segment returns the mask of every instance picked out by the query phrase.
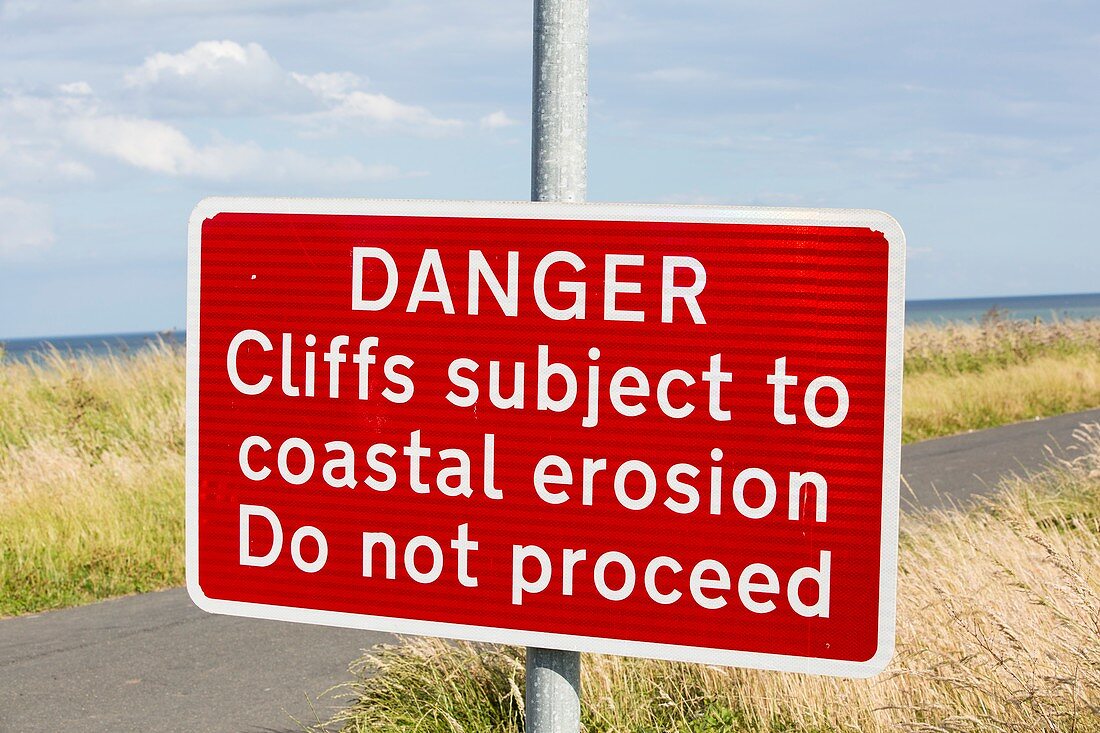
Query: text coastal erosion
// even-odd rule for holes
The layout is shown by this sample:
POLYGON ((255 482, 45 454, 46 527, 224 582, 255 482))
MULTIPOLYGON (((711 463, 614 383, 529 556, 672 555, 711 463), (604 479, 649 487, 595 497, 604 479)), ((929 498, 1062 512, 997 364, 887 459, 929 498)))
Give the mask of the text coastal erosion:
MULTIPOLYGON (((628 427, 632 419, 664 420, 671 431, 686 420, 732 425, 744 418, 736 408, 738 394, 768 405, 774 430, 832 431, 846 423, 852 403, 846 383, 836 374, 807 372, 787 353, 774 353, 757 372, 737 372, 725 351, 680 354, 675 367, 617 360, 603 342, 571 344, 570 356, 561 356, 552 340, 531 339, 518 358, 498 359, 462 352, 460 341, 445 358, 423 365, 398 332, 372 333, 375 319, 429 314, 445 327, 449 317, 513 319, 518 323, 567 322, 640 323, 682 332, 707 326, 709 273, 706 257, 686 254, 605 253, 597 258, 562 249, 542 253, 528 264, 522 251, 447 250, 425 246, 400 261, 384 246, 347 247, 346 311, 361 314, 362 329, 319 336, 311 330, 281 330, 244 324, 224 342, 224 378, 241 400, 276 395, 291 401, 361 403, 365 415, 378 403, 390 414, 414 400, 430 400, 444 409, 468 413, 470 431, 493 413, 526 414, 530 422, 552 414, 583 432, 597 430, 609 414, 628 427)), ((428 586, 443 579, 464 589, 478 589, 486 572, 506 573, 509 604, 522 607, 536 597, 569 598, 586 585, 608 603, 637 599, 659 606, 690 604, 715 613, 733 605, 752 614, 828 618, 835 559, 829 545, 815 547, 808 563, 779 570, 766 557, 716 556, 687 560, 672 553, 638 554, 614 547, 597 551, 579 544, 551 548, 517 538, 511 544, 507 569, 476 562, 484 544, 476 516, 463 517, 463 500, 507 503, 516 495, 544 506, 548 523, 558 507, 613 505, 632 513, 729 517, 731 529, 776 519, 802 527, 804 535, 829 522, 830 473, 793 451, 790 466, 766 468, 732 446, 699 442, 683 454, 655 462, 645 449, 634 455, 603 456, 596 441, 584 455, 556 453, 553 445, 495 432, 479 432, 476 449, 457 446, 430 421, 374 441, 361 436, 250 432, 235 447, 239 480, 288 489, 307 486, 317 491, 404 494, 411 513, 418 497, 444 497, 456 503, 451 531, 403 537, 386 529, 384 518, 362 517, 355 546, 362 582, 384 583, 401 579, 428 586), (497 462, 523 466, 511 482, 500 479, 497 462)), ((349 544, 318 523, 291 526, 272 503, 238 503, 238 563, 244 569, 288 563, 305 575, 323 571, 333 553, 349 544)))
POLYGON ((189 231, 187 526, 188 590, 198 606, 213 612, 490 642, 839 675, 867 676, 881 670, 892 652, 896 565, 904 245, 897 223, 881 212, 513 202, 211 199, 196 207, 189 231))

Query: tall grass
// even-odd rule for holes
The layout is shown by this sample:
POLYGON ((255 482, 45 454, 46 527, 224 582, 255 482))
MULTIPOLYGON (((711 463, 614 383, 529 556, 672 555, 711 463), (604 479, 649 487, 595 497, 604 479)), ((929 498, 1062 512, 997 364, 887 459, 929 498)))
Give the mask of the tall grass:
MULTIPOLYGON (((30 362, 0 359, 0 617, 182 583, 183 575, 184 358, 180 349, 165 345, 104 358, 49 352, 30 362)), ((979 326, 909 327, 906 333, 904 439, 910 441, 1100 405, 1100 321, 1068 322, 1049 325, 1001 321, 993 317, 979 326)))
MULTIPOLYGON (((966 511, 937 511, 907 517, 902 529, 896 657, 885 673, 872 680, 847 680, 585 654, 582 669, 583 726, 585 731, 744 731, 778 733, 925 731, 1092 733, 1100 730, 1100 428, 1095 426, 1080 436, 1092 449, 1082 458, 1040 478, 1013 481, 985 505, 966 511)), ((380 648, 351 667, 356 679, 344 689, 350 706, 328 724, 344 731, 522 732, 524 665, 522 649, 409 638, 401 647, 380 648)))
POLYGON ((1100 320, 1047 323, 1000 320, 994 315, 975 325, 911 326, 906 329, 903 423, 903 441, 910 442, 1100 406, 1100 320))
POLYGON ((932 373, 947 376, 981 373, 1029 364, 1038 360, 1100 355, 1100 319, 1072 320, 1050 322, 1010 320, 1002 319, 996 311, 991 311, 978 323, 951 323, 942 325, 920 324, 908 325, 905 330, 905 377, 932 373))
POLYGON ((1081 353, 1056 357, 1039 357, 1022 364, 950 375, 930 372, 905 377, 903 393, 903 442, 911 442, 1032 419, 1074 412, 1100 406, 1100 353, 1081 353))
POLYGON ((0 616, 80 603, 121 594, 171 586, 182 582, 184 407, 184 364, 179 350, 163 344, 128 355, 94 359, 50 352, 33 361, 0 363, 0 616))

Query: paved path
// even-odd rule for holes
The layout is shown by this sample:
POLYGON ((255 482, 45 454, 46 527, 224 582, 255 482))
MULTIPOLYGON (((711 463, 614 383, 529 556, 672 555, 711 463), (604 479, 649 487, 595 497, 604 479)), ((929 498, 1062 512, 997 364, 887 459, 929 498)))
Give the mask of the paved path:
POLYGON ((1081 447, 1071 435, 1082 423, 1100 423, 1100 408, 1087 411, 921 442, 903 447, 902 456, 902 475, 908 485, 902 487, 902 505, 940 506, 953 503, 963 503, 977 495, 989 493, 996 485, 998 479, 1009 474, 1025 475, 1041 470, 1052 458, 1071 458, 1081 453, 1081 447))
MULTIPOLYGON (((317 694, 347 679, 346 666, 365 648, 394 638, 386 634, 214 616, 195 609, 181 588, 0 622, 0 733, 109 731, 247 733, 301 731, 294 721, 316 722, 339 702, 330 696, 317 703, 317 694)), ((913 489, 909 501, 934 506, 947 496, 960 501, 991 489, 998 476, 1041 469, 1048 444, 1064 455, 1073 442, 1071 434, 1081 422, 1100 422, 1100 409, 1042 421, 1030 422, 907 446, 903 451, 903 474, 913 489)))
POLYGON ((0 622, 0 730, 4 733, 86 732, 197 733, 286 733, 302 731, 294 720, 315 723, 339 706, 339 699, 329 695, 317 703, 319 693, 348 679, 347 666, 363 648, 394 639, 389 634, 210 615, 194 607, 184 589, 171 589, 0 622))

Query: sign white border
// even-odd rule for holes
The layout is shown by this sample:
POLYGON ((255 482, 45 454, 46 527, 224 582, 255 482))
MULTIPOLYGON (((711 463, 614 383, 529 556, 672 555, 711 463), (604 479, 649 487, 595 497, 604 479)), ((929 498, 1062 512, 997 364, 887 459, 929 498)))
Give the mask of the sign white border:
POLYGON ((881 211, 854 209, 805 209, 756 207, 482 201, 259 198, 214 198, 201 200, 190 216, 188 235, 186 446, 186 577, 189 596, 200 609, 219 614, 458 639, 782 671, 858 678, 874 676, 884 669, 894 652, 898 537, 904 297, 905 240, 898 222, 881 211), (205 596, 198 582, 198 414, 201 252, 201 231, 204 220, 221 213, 360 215, 718 223, 869 228, 882 233, 888 242, 888 286, 878 636, 876 653, 865 662, 794 656, 407 619, 215 599, 205 596))

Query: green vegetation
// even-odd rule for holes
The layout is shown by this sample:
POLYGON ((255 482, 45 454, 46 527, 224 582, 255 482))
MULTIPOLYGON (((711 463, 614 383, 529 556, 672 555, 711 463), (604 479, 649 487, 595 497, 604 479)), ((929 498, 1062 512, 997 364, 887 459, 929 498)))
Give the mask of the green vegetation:
MULTIPOLYGON (((131 354, 98 359, 53 352, 32 363, 0 360, 0 616, 32 612, 183 583, 184 360, 181 350, 163 345, 131 354)), ((904 435, 908 441, 1100 406, 1100 320, 1047 325, 1001 321, 992 317, 980 326, 918 327, 907 330, 904 435)), ((720 718, 727 713, 716 708, 707 714, 720 718)))
POLYGON ((903 442, 910 442, 1036 418, 1073 412, 1100 406, 1100 320, 1072 321, 1050 324, 1000 320, 992 314, 979 325, 952 325, 944 327, 913 326, 906 329, 903 425, 903 442))
POLYGON ((1075 357, 1100 355, 1100 320, 1071 320, 1051 323, 1035 321, 1004 320, 992 310, 977 324, 911 325, 906 328, 905 373, 906 378, 932 373, 947 376, 981 373, 1026 365, 1042 359, 1058 360, 1075 357))
MULTIPOLYGON (((819 733, 909 731, 1037 731, 1085 733, 1100 731, 1100 426, 1081 433, 1089 453, 1043 477, 1011 482, 988 504, 965 511, 939 511, 906 517, 901 543, 896 656, 885 673, 871 680, 846 680, 585 654, 582 676, 584 730, 591 733, 607 731, 700 733, 737 730, 755 733, 819 733)), ((523 731, 524 650, 420 638, 373 652, 353 665, 354 680, 342 689, 353 703, 327 724, 348 733, 415 730, 428 732, 523 731)))
POLYGON ((179 351, 164 345, 132 355, 99 359, 73 358, 54 351, 35 364, 12 362, 0 364, 0 616, 30 612, 181 584, 183 579, 184 363, 179 351))

